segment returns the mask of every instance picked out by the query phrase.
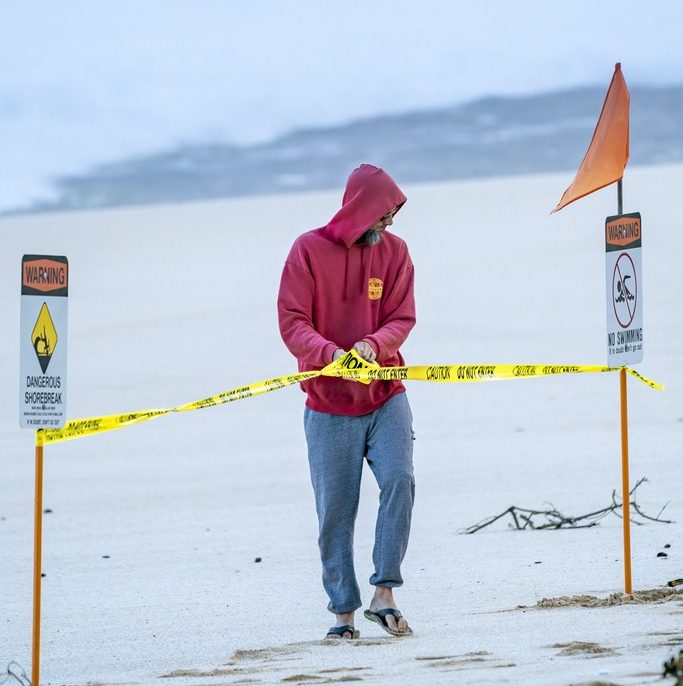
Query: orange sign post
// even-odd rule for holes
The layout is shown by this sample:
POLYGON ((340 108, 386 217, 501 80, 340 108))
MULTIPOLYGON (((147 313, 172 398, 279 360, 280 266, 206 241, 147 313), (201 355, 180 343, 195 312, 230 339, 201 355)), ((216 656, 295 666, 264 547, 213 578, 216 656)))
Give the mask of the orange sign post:
MULTIPOLYGON (((627 378, 625 369, 623 367, 620 371, 620 416, 622 459, 622 513, 624 561, 624 593, 632 595, 632 566, 630 520, 630 488, 629 465, 628 436, 627 378)), ((618 183, 618 215, 623 214, 623 200, 622 179, 618 183)))
POLYGON ((628 435, 627 390, 626 372, 623 367, 620 371, 620 405, 622 460, 622 496, 624 567, 624 593, 632 595, 631 545, 630 526, 630 493, 629 470, 628 435))
POLYGON ((32 644, 32 686, 39 686, 40 662, 41 597, 42 583, 42 513, 43 491, 43 445, 35 445, 35 495, 34 528, 34 559, 33 582, 33 621, 32 644))

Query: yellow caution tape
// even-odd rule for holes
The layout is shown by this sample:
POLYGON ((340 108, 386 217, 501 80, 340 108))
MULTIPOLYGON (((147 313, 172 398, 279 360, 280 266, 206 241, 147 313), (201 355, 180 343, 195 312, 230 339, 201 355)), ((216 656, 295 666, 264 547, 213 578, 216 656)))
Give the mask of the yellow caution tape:
POLYGON ((83 419, 70 420, 61 429, 41 429, 36 432, 36 446, 44 445, 73 439, 114 430, 141 423, 169 413, 192 411, 225 404, 246 398, 259 395, 320 376, 320 371, 310 371, 269 379, 246 386, 236 388, 223 393, 173 408, 140 411, 122 414, 102 416, 83 419))
MULTIPOLYGON (((489 365, 477 364, 383 367, 363 360, 354 349, 323 369, 277 377, 233 389, 210 397, 173 408, 149 410, 72 420, 59 429, 41 429, 36 432, 36 445, 41 446, 114 430, 140 423, 171 413, 193 411, 216 406, 260 395, 321 376, 339 377, 368 384, 376 380, 415 380, 442 383, 464 383, 566 374, 615 372, 623 368, 588 365, 521 365, 501 364, 489 365)), ((630 374, 653 389, 663 390, 664 386, 639 374, 631 368, 622 367, 630 374)))
MULTIPOLYGON (((410 366, 383 368, 368 365, 352 351, 344 357, 354 354, 357 362, 343 371, 336 369, 331 365, 320 372, 324 376, 339 376, 355 380, 413 380, 446 383, 464 383, 566 374, 591 373, 602 373, 620 371, 622 367, 614 367, 591 365, 532 365, 492 364, 488 365, 478 364, 410 366)), ((664 386, 642 375, 628 367, 623 367, 629 374, 654 389, 663 390, 664 386)))

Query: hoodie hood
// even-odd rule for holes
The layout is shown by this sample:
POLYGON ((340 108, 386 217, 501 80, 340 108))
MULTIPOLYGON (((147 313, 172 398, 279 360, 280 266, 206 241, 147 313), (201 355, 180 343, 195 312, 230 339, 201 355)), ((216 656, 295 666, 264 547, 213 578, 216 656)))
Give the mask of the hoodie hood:
POLYGON ((336 242, 345 244, 348 249, 368 229, 394 208, 402 206, 406 201, 405 196, 389 174, 382 169, 369 164, 362 164, 352 172, 348 178, 341 208, 324 228, 324 233, 336 242))

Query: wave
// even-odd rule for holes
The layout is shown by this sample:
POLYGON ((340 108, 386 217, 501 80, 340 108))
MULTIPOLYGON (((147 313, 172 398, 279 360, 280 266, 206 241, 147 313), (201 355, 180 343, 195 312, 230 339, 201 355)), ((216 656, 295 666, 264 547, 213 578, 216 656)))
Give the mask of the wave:
MULTIPOLYGON (((604 96, 603 88, 589 87, 521 97, 489 97, 452 107, 373 117, 337 126, 297 130, 268 142, 239 146, 222 142, 176 145, 162 152, 114 161, 59 178, 48 186, 42 185, 43 199, 4 209, 6 213, 49 211, 189 201, 240 196, 341 188, 350 169, 365 161, 386 167, 400 183, 575 170, 583 157, 598 117, 604 96)), ((683 86, 631 88, 631 165, 683 162, 683 135, 678 122, 683 106, 683 86)))

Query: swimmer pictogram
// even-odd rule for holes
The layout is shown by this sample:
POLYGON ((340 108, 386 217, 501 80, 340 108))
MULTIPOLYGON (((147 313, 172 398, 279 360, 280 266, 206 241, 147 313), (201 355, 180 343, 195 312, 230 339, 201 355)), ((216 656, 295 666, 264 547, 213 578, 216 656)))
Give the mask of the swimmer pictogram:
POLYGON ((623 302, 626 300, 634 300, 635 298, 628 288, 626 281, 632 278, 629 274, 623 277, 623 281, 617 281, 617 291, 619 292, 619 296, 616 298, 615 303, 623 302))
POLYGON ((638 292, 636 269, 632 259, 627 252, 623 252, 618 258, 614 266, 612 282, 612 296, 614 313, 618 323, 622 329, 627 329, 633 321, 636 313, 638 292))
POLYGON ((37 320, 31 335, 31 341, 41 368, 42 372, 46 373, 48 367, 56 346, 58 338, 56 330, 50 313, 46 303, 43 303, 37 320))

